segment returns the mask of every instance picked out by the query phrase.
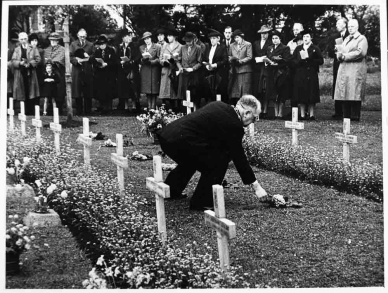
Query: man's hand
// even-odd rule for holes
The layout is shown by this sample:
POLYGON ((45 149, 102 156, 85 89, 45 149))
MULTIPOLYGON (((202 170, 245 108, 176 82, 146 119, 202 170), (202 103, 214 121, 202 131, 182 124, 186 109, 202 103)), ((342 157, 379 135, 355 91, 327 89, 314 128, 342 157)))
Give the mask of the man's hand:
POLYGON ((255 194, 259 200, 265 199, 267 195, 267 193, 256 180, 252 185, 255 191, 255 194))

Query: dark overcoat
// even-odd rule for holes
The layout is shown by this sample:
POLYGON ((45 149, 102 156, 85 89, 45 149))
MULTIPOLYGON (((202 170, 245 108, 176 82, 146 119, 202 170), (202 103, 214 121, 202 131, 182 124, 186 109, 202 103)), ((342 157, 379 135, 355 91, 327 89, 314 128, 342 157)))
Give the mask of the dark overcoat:
POLYGON ((121 99, 133 99, 136 97, 137 89, 136 81, 135 80, 138 74, 138 64, 135 58, 138 54, 138 50, 133 46, 135 45, 131 42, 125 47, 124 43, 120 44, 117 49, 117 55, 118 59, 117 66, 117 76, 118 98, 121 99), (122 64, 120 62, 122 57, 126 56, 129 60, 122 64))
POLYGON ((262 79, 264 68, 264 62, 256 62, 255 58, 257 57, 261 57, 266 56, 267 50, 270 45, 272 45, 272 41, 268 37, 263 46, 261 46, 261 39, 254 42, 253 47, 253 58, 254 66, 253 87, 253 94, 257 99, 263 92, 263 86, 262 82, 260 82, 262 79))
MULTIPOLYGON (((150 64, 145 63, 141 61, 140 76, 140 92, 146 94, 155 94, 155 95, 159 94, 160 88, 161 71, 161 67, 159 59, 160 55, 161 47, 159 44, 152 43, 148 52, 152 56, 149 58, 150 64)), ((147 49, 146 45, 141 45, 139 49, 141 54, 145 53, 147 49)))
POLYGON ((80 41, 76 40, 70 44, 70 61, 72 65, 72 70, 71 74, 72 78, 72 83, 71 87, 72 91, 72 98, 76 98, 84 96, 89 98, 93 98, 93 66, 91 60, 79 64, 74 54, 75 54, 76 50, 81 48, 90 56, 94 55, 95 49, 94 44, 86 40, 83 46, 81 46, 80 41))
POLYGON ((312 44, 307 48, 308 58, 302 60, 300 53, 301 51, 305 51, 302 45, 297 46, 293 54, 292 62, 294 66, 295 70, 295 74, 293 77, 293 84, 294 82, 293 91, 293 96, 295 97, 295 101, 299 104, 314 104, 320 102, 319 83, 318 75, 319 71, 319 66, 323 64, 324 60, 321 52, 318 46, 312 44))
POLYGON ((21 70, 24 70, 20 64, 22 60, 22 52, 20 46, 16 47, 13 53, 12 58, 12 66, 14 74, 13 93, 13 99, 18 100, 24 101, 28 98, 33 99, 40 96, 39 82, 37 77, 36 68, 40 61, 41 61, 41 57, 37 48, 33 48, 30 44, 27 47, 27 61, 30 65, 29 69, 28 81, 28 85, 29 93, 25 93, 25 87, 21 70))
POLYGON ((57 101, 63 101, 66 95, 66 81, 65 76, 66 72, 65 63, 65 48, 62 46, 58 45, 54 47, 48 46, 44 51, 44 56, 45 60, 47 59, 51 59, 53 63, 53 70, 58 76, 59 81, 57 85, 57 93, 56 97, 57 101))
POLYGON ((57 86, 59 82, 59 78, 57 74, 54 72, 53 71, 50 75, 46 72, 44 72, 42 76, 42 82, 41 93, 41 97, 54 98, 56 98, 58 93, 57 86), (54 80, 54 81, 49 82, 44 80, 48 79, 46 78, 50 78, 54 80))
POLYGON ((114 96, 115 90, 116 81, 117 65, 117 59, 116 54, 114 49, 106 45, 104 57, 103 59, 102 54, 102 49, 100 48, 96 50, 92 59, 93 61, 93 66, 95 70, 94 77, 94 97, 100 101, 112 100, 114 96), (107 65, 106 67, 102 68, 100 63, 95 58, 102 58, 107 65))

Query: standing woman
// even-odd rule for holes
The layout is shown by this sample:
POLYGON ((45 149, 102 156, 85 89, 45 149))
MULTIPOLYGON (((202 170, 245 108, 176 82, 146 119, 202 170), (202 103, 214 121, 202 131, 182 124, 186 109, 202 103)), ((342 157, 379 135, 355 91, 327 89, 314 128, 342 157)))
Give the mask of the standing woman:
POLYGON ((163 45, 161 49, 160 58, 160 64, 162 65, 159 98, 163 100, 163 103, 170 102, 170 107, 176 112, 178 109, 178 99, 177 97, 179 77, 175 75, 178 70, 177 62, 179 62, 181 54, 182 46, 177 40, 178 34, 177 30, 172 26, 168 28, 166 33, 168 42, 163 45))
POLYGON ((340 62, 335 89, 334 99, 337 100, 342 101, 343 117, 345 118, 349 118, 353 121, 360 121, 361 102, 365 99, 365 94, 367 70, 367 66, 365 58, 368 50, 368 43, 366 37, 358 32, 359 25, 357 19, 350 19, 348 25, 349 36, 346 37, 343 44, 344 46, 342 51, 337 49, 337 58, 340 62))
POLYGON ((59 113, 62 114, 62 109, 63 103, 65 99, 66 94, 65 67, 65 49, 63 46, 59 45, 59 41, 61 38, 59 34, 54 32, 49 35, 50 45, 44 51, 45 64, 50 61, 53 65, 53 71, 58 77, 57 92, 56 99, 56 103, 59 113))
POLYGON ((293 95, 300 107, 301 120, 306 120, 306 106, 308 106, 309 120, 315 120, 315 104, 320 102, 319 83, 318 77, 319 69, 319 65, 322 65, 324 61, 322 54, 318 46, 314 45, 312 42, 312 32, 308 30, 305 30, 301 32, 303 39, 303 45, 298 45, 294 51, 292 61, 295 68, 295 74, 293 78, 293 82, 294 86, 293 91, 293 95))
POLYGON ((229 97, 231 100, 231 102, 234 106, 242 95, 252 94, 252 80, 253 70, 251 62, 252 58, 252 44, 249 42, 244 40, 244 35, 241 30, 237 29, 233 33, 232 37, 234 38, 235 42, 230 45, 230 50, 228 51, 229 57, 229 61, 231 65, 229 76, 230 74, 228 89, 229 97))
POLYGON ((142 38, 145 44, 141 45, 139 49, 142 56, 141 62, 140 77, 141 93, 146 94, 147 98, 148 109, 156 109, 156 98, 159 93, 160 87, 161 68, 159 62, 161 46, 153 43, 151 39, 152 35, 150 32, 145 32, 142 38))
POLYGON ((117 61, 115 50, 107 45, 109 39, 103 34, 99 36, 99 37, 96 43, 99 46, 92 57, 94 64, 95 72, 94 79, 94 83, 95 97, 99 102, 101 111, 104 114, 112 110, 112 102, 114 94, 115 76, 117 61))
POLYGON ((268 47, 266 57, 264 58, 265 66, 263 74, 266 84, 266 100, 275 102, 275 119, 281 119, 283 116, 283 109, 285 101, 289 95, 289 69, 288 64, 291 60, 290 48, 287 46, 281 43, 280 34, 276 29, 272 34, 272 45, 268 47))
MULTIPOLYGON (((41 57, 41 61, 37 64, 36 71, 39 85, 40 93, 41 94, 43 83, 43 75, 45 71, 44 60, 44 51, 41 47, 39 43, 39 39, 37 34, 33 33, 29 35, 29 42, 32 47, 33 48, 37 50, 38 50, 39 54, 41 57)), ((39 99, 38 97, 35 103, 37 105, 39 105, 39 99)))

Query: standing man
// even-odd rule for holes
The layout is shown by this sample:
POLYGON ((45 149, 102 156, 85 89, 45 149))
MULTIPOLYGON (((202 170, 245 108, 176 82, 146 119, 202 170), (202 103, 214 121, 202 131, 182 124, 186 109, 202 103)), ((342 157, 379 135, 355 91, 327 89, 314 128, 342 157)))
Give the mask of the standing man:
MULTIPOLYGON (((303 39, 300 33, 303 31, 303 25, 300 23, 294 23, 293 28, 293 32, 294 38, 290 40, 287 44, 287 45, 290 49, 290 54, 293 55, 293 53, 297 46, 303 44, 303 39)), ((292 83, 290 79, 289 86, 289 98, 291 103, 291 108, 296 107, 298 107, 298 104, 293 94, 293 81, 292 83)), ((293 77, 295 74, 295 70, 291 65, 290 67, 290 77, 293 77)), ((291 117, 292 114, 287 115, 291 117)))
POLYGON ((72 82, 71 86, 72 92, 72 96, 76 101, 76 111, 77 115, 84 114, 90 114, 92 109, 93 85, 93 69, 92 62, 88 59, 95 53, 95 46, 86 39, 87 33, 85 29, 81 28, 77 34, 78 39, 70 44, 70 61, 72 65, 72 70, 71 74, 72 78, 72 82))
POLYGON ((269 32, 273 30, 267 25, 263 25, 257 33, 260 35, 260 40, 255 41, 253 47, 254 66, 253 87, 253 93, 256 98, 258 98, 262 105, 263 109, 262 108, 261 118, 266 118, 267 113, 268 101, 265 97, 265 90, 266 90, 263 77, 264 61, 263 57, 266 56, 267 50, 270 45, 272 45, 272 41, 268 38, 269 32))
POLYGON ((205 52, 203 61, 205 73, 205 77, 207 92, 206 96, 210 96, 210 100, 214 101, 217 94, 221 94, 221 99, 225 100, 225 96, 227 92, 227 87, 226 78, 227 72, 225 67, 228 61, 227 51, 225 46, 220 44, 221 33, 215 30, 210 30, 208 36, 210 40, 210 45, 207 44, 205 52))
POLYGON ((53 71, 58 77, 56 101, 56 105, 60 114, 62 114, 63 104, 66 94, 66 89, 65 70, 66 72, 65 63, 65 49, 63 46, 59 45, 59 41, 61 38, 59 34, 54 32, 49 35, 50 45, 44 51, 45 64, 50 61, 53 65, 53 71))
MULTIPOLYGON (((224 28, 224 35, 225 39, 220 43, 226 46, 227 53, 229 56, 230 48, 231 44, 233 43, 232 32, 232 27, 228 26, 224 28)), ((222 101, 231 103, 228 93, 228 91, 226 88, 226 92, 225 97, 222 97, 222 101)), ((230 69, 230 64, 229 59, 225 66, 226 72, 230 72, 229 71, 230 69)), ((227 73, 225 79, 225 84, 228 85, 229 83, 229 74, 227 73)))
POLYGON ((41 57, 37 48, 33 48, 28 42, 28 36, 25 32, 21 32, 18 36, 20 45, 15 48, 11 58, 14 75, 13 88, 13 99, 20 101, 24 101, 26 104, 25 110, 27 115, 32 115, 34 112, 35 98, 40 97, 40 92, 36 69, 37 66, 41 60, 41 57))
POLYGON ((162 150, 179 165, 170 172, 164 183, 170 185, 171 199, 179 199, 187 197, 182 193, 196 170, 202 173, 190 202, 190 210, 200 210, 213 209, 212 185, 221 184, 228 168, 228 164, 232 159, 244 183, 252 186, 258 198, 264 198, 267 194, 257 181, 254 173, 248 162, 242 146, 242 139, 244 135, 244 128, 258 120, 261 108, 260 103, 254 96, 247 95, 240 98, 235 108, 223 102, 212 102, 194 113, 185 116, 169 124, 158 133, 162 150))
MULTIPOLYGON (((337 33, 333 34, 332 36, 330 46, 328 50, 329 57, 334 58, 333 67, 333 77, 332 98, 334 99, 335 88, 337 77, 337 75, 340 64, 339 60, 337 58, 335 50, 336 40, 337 39, 342 38, 342 41, 346 40, 345 39, 349 34, 348 30, 347 29, 347 25, 348 21, 344 18, 341 18, 337 20, 336 25, 337 33)), ((342 119, 343 114, 342 111, 342 102, 339 100, 335 100, 334 102, 335 112, 333 116, 332 114, 332 118, 337 119, 342 119)))
POLYGON ((334 96, 336 100, 342 101, 343 118, 349 118, 353 121, 360 121, 361 102, 365 99, 365 93, 367 70, 366 58, 368 47, 368 43, 366 37, 358 32, 359 25, 357 19, 351 19, 348 24, 349 36, 346 37, 343 44, 343 49, 337 49, 337 59, 339 60, 340 64, 337 77, 334 96))

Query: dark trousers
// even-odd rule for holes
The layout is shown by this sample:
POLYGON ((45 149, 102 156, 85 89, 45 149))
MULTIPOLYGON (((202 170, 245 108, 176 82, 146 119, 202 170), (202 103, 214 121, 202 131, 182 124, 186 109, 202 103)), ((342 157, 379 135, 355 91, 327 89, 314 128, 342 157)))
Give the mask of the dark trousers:
POLYGON ((343 115, 342 105, 342 101, 336 100, 335 99, 334 105, 335 111, 334 115, 340 117, 344 116, 343 115))
POLYGON ((92 113, 91 112, 92 106, 92 98, 90 97, 77 97, 76 99, 75 97, 76 107, 76 111, 77 115, 88 114, 92 113))
POLYGON ((342 103, 343 118, 349 118, 353 120, 359 120, 360 118, 361 105, 361 101, 341 101, 342 103))
POLYGON ((201 154, 197 153, 186 146, 171 144, 166 141, 162 138, 160 138, 161 147, 164 152, 178 164, 176 168, 169 173, 165 181, 166 184, 170 186, 170 191, 171 197, 177 196, 181 194, 196 171, 200 171, 201 175, 198 184, 190 201, 190 206, 199 208, 204 207, 213 207, 213 203, 212 186, 215 184, 221 184, 225 175, 231 158, 226 154, 216 150, 201 154))
POLYGON ((29 99, 27 98, 25 101, 25 114, 28 115, 35 115, 35 105, 39 105, 39 98, 29 99))

